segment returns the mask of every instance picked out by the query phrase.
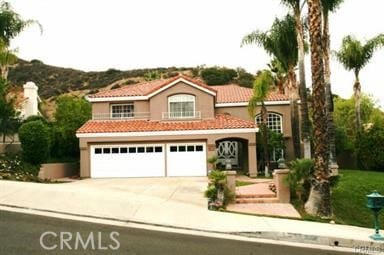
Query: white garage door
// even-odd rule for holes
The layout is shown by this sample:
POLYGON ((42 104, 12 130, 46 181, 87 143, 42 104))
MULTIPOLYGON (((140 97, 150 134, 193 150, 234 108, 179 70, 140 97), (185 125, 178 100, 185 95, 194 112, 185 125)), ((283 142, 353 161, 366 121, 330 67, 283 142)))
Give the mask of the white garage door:
POLYGON ((206 148, 206 143, 178 143, 176 144, 167 144, 167 176, 207 176, 206 148))
POLYGON ((119 145, 95 145, 91 146, 91 177, 154 177, 165 176, 165 149, 163 144, 123 144, 119 145))

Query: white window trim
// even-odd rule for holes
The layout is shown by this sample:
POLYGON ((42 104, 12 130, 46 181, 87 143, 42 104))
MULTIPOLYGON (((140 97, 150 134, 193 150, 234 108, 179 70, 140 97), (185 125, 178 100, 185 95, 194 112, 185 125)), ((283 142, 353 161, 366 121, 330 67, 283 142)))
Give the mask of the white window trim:
POLYGON ((196 114, 196 98, 194 95, 188 94, 175 94, 173 95, 168 97, 168 118, 171 119, 186 119, 195 118, 196 114), (193 101, 193 115, 191 116, 182 116, 172 117, 171 112, 171 103, 175 103, 180 102, 180 103, 185 102, 191 102, 189 101, 177 100, 178 96, 179 98, 183 97, 188 98, 192 101, 193 101))
MULTIPOLYGON (((279 113, 273 112, 267 112, 267 115, 271 114, 279 116, 281 121, 280 122, 280 133, 283 134, 283 115, 279 113)), ((257 122, 257 118, 262 116, 260 115, 262 114, 259 114, 255 116, 255 123, 258 124, 257 122)), ((269 120, 269 115, 267 118, 267 126, 269 129, 268 122, 269 124, 268 118, 269 120)), ((271 131, 275 131, 275 132, 277 131, 273 130, 271 131)))
POLYGON ((110 119, 131 119, 135 117, 134 104, 135 103, 122 103, 120 104, 110 104, 110 119), (129 105, 133 106, 133 110, 132 115, 131 117, 113 117, 113 107, 116 106, 123 106, 125 105, 129 105))

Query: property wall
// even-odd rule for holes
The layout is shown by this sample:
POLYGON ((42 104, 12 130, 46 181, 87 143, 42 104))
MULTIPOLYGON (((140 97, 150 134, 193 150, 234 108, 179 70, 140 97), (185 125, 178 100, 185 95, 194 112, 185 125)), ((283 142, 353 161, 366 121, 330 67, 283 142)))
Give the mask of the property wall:
POLYGON ((21 151, 21 144, 19 143, 7 144, 9 143, 0 143, 0 154, 5 153, 17 154, 18 153, 21 151))
MULTIPOLYGON (((207 142, 207 158, 208 158, 216 154, 216 141, 228 138, 240 138, 248 141, 248 159, 249 171, 252 176, 257 176, 256 143, 256 133, 236 133, 234 134, 223 134, 201 135, 190 135, 164 136, 158 136, 154 137, 150 136, 126 137, 109 137, 87 138, 80 138, 80 163, 81 161, 80 174, 81 177, 90 177, 90 146, 96 144, 110 144, 133 143, 159 143, 182 142, 207 142)), ((207 163, 207 172, 209 167, 207 163)))
POLYGON ((214 118, 214 97, 211 95, 203 91, 186 84, 181 81, 173 86, 150 98, 150 111, 152 120, 162 120, 162 112, 169 112, 168 105, 168 97, 177 94, 189 94, 195 96, 195 110, 201 112, 202 119, 214 118))
POLYGON ((42 164, 38 175, 40 179, 56 179, 73 176, 78 174, 79 172, 79 167, 78 163, 49 163, 45 164, 42 164))

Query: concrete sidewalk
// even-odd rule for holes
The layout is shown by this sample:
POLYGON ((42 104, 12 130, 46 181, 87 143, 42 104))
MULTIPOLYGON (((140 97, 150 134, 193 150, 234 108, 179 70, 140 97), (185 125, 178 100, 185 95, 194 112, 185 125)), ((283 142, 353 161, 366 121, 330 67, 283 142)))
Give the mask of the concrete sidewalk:
POLYGON ((197 186, 186 187, 181 183, 177 183, 177 189, 171 194, 165 191, 161 194, 164 187, 160 186, 142 187, 142 191, 134 187, 127 187, 123 181, 116 180, 117 184, 110 187, 107 180, 84 180, 71 183, 53 184, 46 184, 6 181, 0 181, 0 206, 9 206, 75 215, 117 220, 128 222, 149 224, 160 226, 211 232, 235 234, 276 240, 354 248, 361 246, 377 247, 384 252, 384 242, 373 241, 367 237, 373 233, 372 229, 340 225, 294 220, 244 215, 207 210, 207 203, 202 193, 206 186, 206 180, 197 180, 197 186), (147 190, 156 188, 154 193, 147 190))

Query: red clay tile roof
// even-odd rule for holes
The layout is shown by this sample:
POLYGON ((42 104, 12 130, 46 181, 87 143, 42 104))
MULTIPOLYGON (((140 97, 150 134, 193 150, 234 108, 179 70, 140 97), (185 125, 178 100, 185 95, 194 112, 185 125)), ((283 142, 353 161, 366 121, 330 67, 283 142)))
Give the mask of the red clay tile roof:
POLYGON ((243 120, 239 118, 225 114, 218 114, 214 119, 210 119, 185 121, 161 121, 139 120, 90 120, 77 130, 77 133, 102 133, 135 132, 143 132, 166 131, 208 130, 223 129, 257 128, 254 122, 243 120))
MULTIPOLYGON (((120 88, 107 91, 100 92, 89 96, 89 98, 123 97, 136 96, 147 96, 154 92, 171 83, 181 78, 204 88, 216 93, 216 103, 231 103, 248 102, 251 97, 253 92, 251 88, 242 87, 236 84, 223 85, 213 86, 208 86, 202 80, 193 79, 183 75, 179 75, 168 79, 162 79, 145 82, 140 83, 132 85, 128 85, 120 88)), ((274 92, 268 96, 267 101, 285 101, 290 99, 286 95, 274 92)))
POLYGON ((120 88, 107 91, 100 92, 89 96, 89 98, 117 97, 136 96, 146 96, 177 80, 181 78, 216 93, 216 91, 211 87, 198 80, 194 79, 188 77, 183 75, 179 75, 168 79, 162 79, 156 80, 130 85, 125 86, 120 88))
MULTIPOLYGON (((233 103, 248 102, 251 97, 253 92, 251 88, 242 87, 236 84, 228 84, 230 85, 225 85, 211 86, 217 91, 216 102, 217 103, 233 103)), ((289 100, 289 99, 286 95, 279 93, 273 92, 267 96, 267 101, 282 101, 289 100)))

